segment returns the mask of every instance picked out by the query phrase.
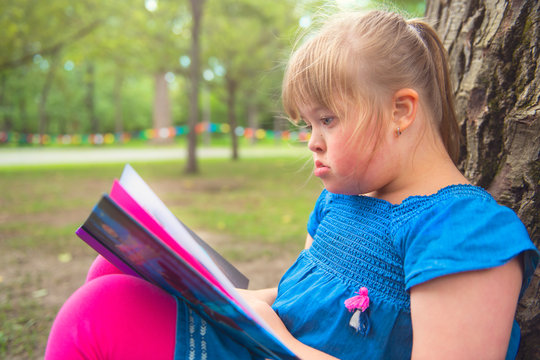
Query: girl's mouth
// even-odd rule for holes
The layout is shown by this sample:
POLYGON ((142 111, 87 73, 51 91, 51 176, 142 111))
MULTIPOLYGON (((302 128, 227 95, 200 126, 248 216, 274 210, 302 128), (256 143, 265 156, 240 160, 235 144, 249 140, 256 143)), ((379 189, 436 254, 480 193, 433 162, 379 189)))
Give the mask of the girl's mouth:
POLYGON ((322 163, 322 162, 317 160, 315 163, 314 175, 318 177, 321 177, 327 174, 330 170, 330 168, 322 163))

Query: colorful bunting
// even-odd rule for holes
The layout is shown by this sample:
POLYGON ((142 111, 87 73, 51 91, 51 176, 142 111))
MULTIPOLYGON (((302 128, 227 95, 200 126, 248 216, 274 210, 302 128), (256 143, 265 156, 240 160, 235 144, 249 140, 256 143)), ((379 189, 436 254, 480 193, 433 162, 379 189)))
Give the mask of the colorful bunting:
MULTIPOLYGON (((158 138, 163 139, 173 138, 185 135, 190 132, 188 126, 177 126, 157 129, 146 129, 141 131, 117 133, 73 134, 61 134, 57 135, 43 134, 30 134, 0 131, 0 144, 8 143, 17 144, 50 145, 78 145, 82 144, 89 145, 108 145, 118 143, 127 143, 133 140, 142 140, 146 141, 158 138)), ((276 131, 261 129, 246 128, 239 126, 235 128, 236 136, 248 139, 254 138, 258 140, 273 139, 288 141, 299 141, 304 142, 309 140, 310 135, 306 130, 294 131, 276 131)), ((227 134, 231 131, 229 124, 217 124, 204 122, 197 125, 195 130, 197 134, 201 134, 205 132, 227 134)))

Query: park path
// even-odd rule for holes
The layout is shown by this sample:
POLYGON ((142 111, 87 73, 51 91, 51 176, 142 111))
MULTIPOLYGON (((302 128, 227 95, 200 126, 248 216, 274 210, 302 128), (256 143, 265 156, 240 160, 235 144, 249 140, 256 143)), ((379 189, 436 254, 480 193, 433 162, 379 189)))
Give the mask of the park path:
MULTIPOLYGON (((49 165, 64 164, 118 163, 148 161, 181 160, 186 159, 187 153, 186 149, 178 147, 149 147, 147 148, 86 148, 82 149, 72 148, 14 148, 0 149, 0 167, 15 166, 49 165)), ((282 146, 280 147, 248 147, 240 149, 240 157, 253 158, 281 156, 300 157, 305 148, 293 146, 282 146)), ((197 158, 231 158, 231 149, 223 147, 202 148, 197 149, 197 158)))

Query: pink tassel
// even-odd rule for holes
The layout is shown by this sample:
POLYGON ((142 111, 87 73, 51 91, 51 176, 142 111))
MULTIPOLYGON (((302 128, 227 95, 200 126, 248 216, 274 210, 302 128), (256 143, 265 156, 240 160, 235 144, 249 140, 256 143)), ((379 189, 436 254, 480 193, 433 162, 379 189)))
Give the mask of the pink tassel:
POLYGON ((358 295, 352 297, 346 300, 345 301, 344 303, 347 309, 351 312, 358 309, 362 312, 363 312, 369 307, 369 303, 368 290, 366 287, 361 287, 357 293, 358 295))

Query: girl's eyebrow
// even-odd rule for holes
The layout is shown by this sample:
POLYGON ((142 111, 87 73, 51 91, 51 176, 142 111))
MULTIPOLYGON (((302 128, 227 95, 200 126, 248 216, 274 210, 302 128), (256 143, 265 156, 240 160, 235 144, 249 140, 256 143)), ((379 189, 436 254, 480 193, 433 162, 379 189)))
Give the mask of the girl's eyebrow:
MULTIPOLYGON (((327 108, 323 106, 317 106, 307 111, 307 115, 312 115, 311 117, 317 118, 318 119, 323 117, 327 117, 330 115, 335 116, 334 112, 331 111, 327 108)), ((304 120, 310 116, 306 116, 306 114, 300 112, 300 117, 303 121, 304 120)))

